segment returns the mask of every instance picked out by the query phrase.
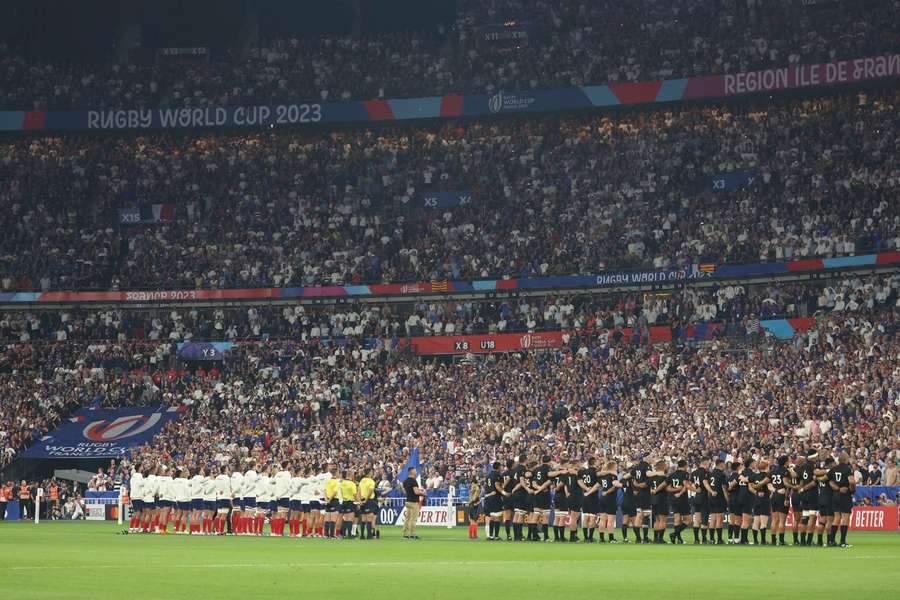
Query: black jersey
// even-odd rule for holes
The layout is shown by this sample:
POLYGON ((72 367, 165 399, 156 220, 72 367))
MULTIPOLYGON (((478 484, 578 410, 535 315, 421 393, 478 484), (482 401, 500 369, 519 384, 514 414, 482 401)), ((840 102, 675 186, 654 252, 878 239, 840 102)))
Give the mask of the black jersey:
POLYGON ((611 492, 605 496, 604 495, 605 493, 614 488, 614 483, 617 479, 616 475, 612 473, 606 473, 599 476, 600 489, 599 490, 601 497, 605 497, 614 496, 614 492, 611 492))
POLYGON ((523 473, 520 481, 522 485, 519 489, 518 493, 522 495, 527 495, 532 488, 532 479, 533 473, 529 470, 526 469, 523 473))
POLYGON ((583 483, 585 488, 584 493, 585 495, 597 482, 597 475, 595 469, 590 467, 582 469, 578 472, 578 479, 583 483))
POLYGON ((828 472, 828 480, 829 482, 833 481, 839 488, 847 488, 847 493, 849 493, 850 479, 853 475, 853 470, 849 464, 839 464, 828 472))
POLYGON ((762 494, 763 497, 769 497, 770 493, 767 485, 769 477, 769 473, 759 472, 755 472, 750 476, 750 481, 754 486, 756 490, 756 495, 762 494))
POLYGON ((706 488, 703 484, 703 482, 709 479, 709 473, 704 467, 699 467, 691 472, 691 481, 694 487, 696 495, 700 498, 704 498, 707 496, 707 492, 706 488))
MULTIPOLYGON (((632 469, 632 478, 633 484, 648 484, 649 483, 647 474, 650 469, 650 464, 642 460, 632 469)), ((634 495, 644 496, 649 494, 649 488, 646 487, 642 488, 637 487, 633 485, 634 495)))
POLYGON ((744 468, 740 473, 738 480, 738 488, 741 494, 751 494, 749 487, 749 482, 753 480, 754 474, 752 470, 748 468, 744 468))
MULTIPOLYGON (((492 471, 488 478, 488 489, 486 493, 496 492, 497 488, 498 487, 503 490, 504 474, 498 471, 492 471)), ((499 492, 497 495, 499 496, 499 492)))
POLYGON ((578 483, 578 476, 567 472, 564 476, 564 483, 568 498, 579 499, 582 497, 582 491, 578 483))
MULTIPOLYGON (((678 469, 671 474, 667 480, 668 486, 668 492, 672 495, 682 490, 672 488, 682 488, 689 480, 689 474, 685 471, 681 469, 678 469)), ((687 497, 684 493, 681 497, 687 497)))
POLYGON ((783 493, 778 490, 786 490, 786 483, 789 478, 789 472, 783 467, 775 465, 770 470, 769 475, 771 482, 777 493, 783 493))
MULTIPOLYGON (((814 473, 815 467, 811 462, 807 462, 798 468, 797 473, 799 480, 799 485, 805 487, 814 481, 814 473)), ((816 485, 805 491, 802 494, 804 498, 813 498, 816 494, 816 485)))
MULTIPOLYGON (((655 474, 649 477, 648 476, 649 489, 652 491, 656 491, 663 487, 667 480, 667 476, 660 474, 655 474)), ((663 492, 659 492, 655 494, 651 494, 651 500, 656 502, 662 499, 663 492)))
POLYGON ((831 469, 828 469, 824 475, 817 479, 817 491, 819 502, 826 506, 830 506, 832 493, 832 490, 830 486, 828 477, 830 473, 831 469))
POLYGON ((723 496, 723 489, 727 482, 725 473, 721 469, 715 468, 709 472, 708 479, 710 488, 719 495, 723 496))
POLYGON ((518 466, 516 468, 509 470, 504 473, 504 477, 506 480, 504 487, 504 492, 511 493, 519 481, 520 474, 518 466))
POLYGON ((740 492, 739 482, 740 474, 738 471, 732 471, 727 478, 727 484, 729 489, 732 494, 736 494, 740 492))
MULTIPOLYGON (((532 485, 534 490, 536 491, 548 481, 550 469, 549 465, 542 464, 533 470, 532 485)), ((547 493, 549 489, 545 489, 542 493, 547 493)))

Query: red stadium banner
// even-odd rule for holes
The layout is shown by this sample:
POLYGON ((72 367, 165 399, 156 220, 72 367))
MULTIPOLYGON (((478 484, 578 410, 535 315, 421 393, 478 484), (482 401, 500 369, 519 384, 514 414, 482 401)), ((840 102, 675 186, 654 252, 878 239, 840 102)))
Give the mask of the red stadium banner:
MULTIPOLYGON (((900 513, 897 506, 855 506, 852 513, 850 525, 850 530, 855 531, 897 531, 900 527, 900 513)), ((790 512, 787 517, 785 525, 789 528, 793 526, 794 518, 794 513, 790 512)))

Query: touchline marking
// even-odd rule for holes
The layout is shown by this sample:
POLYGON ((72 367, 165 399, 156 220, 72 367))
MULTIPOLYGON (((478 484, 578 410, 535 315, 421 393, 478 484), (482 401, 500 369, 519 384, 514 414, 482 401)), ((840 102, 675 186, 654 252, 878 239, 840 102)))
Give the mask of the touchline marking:
MULTIPOLYGON (((94 569, 150 568, 189 569, 231 569, 235 568, 274 569, 294 568, 303 569, 328 568, 369 567, 450 566, 540 565, 553 564, 566 564, 570 566, 576 566, 580 564, 629 563, 646 560, 640 557, 631 559, 543 560, 453 561, 420 561, 348 562, 308 563, 221 563, 199 564, 122 564, 84 565, 94 569)), ((12 571, 68 570, 74 568, 70 566, 38 565, 7 567, 12 571)), ((841 559, 866 560, 896 560, 900 555, 862 555, 845 557, 841 559)), ((725 557, 707 557, 693 558, 690 560, 710 562, 732 560, 734 556, 725 557)), ((788 557, 777 557, 778 561, 787 560, 809 560, 812 556, 792 556, 788 557)), ((746 560, 776 560, 774 556, 743 557, 746 560)))

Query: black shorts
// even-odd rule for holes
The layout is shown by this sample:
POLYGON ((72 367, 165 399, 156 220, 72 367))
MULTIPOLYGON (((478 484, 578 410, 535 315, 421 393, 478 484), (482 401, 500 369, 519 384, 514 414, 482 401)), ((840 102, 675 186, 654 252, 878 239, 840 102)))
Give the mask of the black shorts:
POLYGON ((786 500, 786 496, 784 494, 774 493, 771 499, 771 509, 773 513, 787 514, 788 508, 786 500))
POLYGON ((581 512, 582 508, 583 498, 580 496, 573 496, 567 498, 567 503, 569 512, 581 512))
POLYGON ((339 509, 342 514, 353 514, 356 512, 357 508, 355 503, 351 501, 344 501, 339 509))
POLYGON ((739 514, 748 514, 752 516, 756 502, 756 497, 748 491, 739 494, 738 497, 739 514))
POLYGON ((651 505, 651 510, 654 520, 661 516, 668 516, 669 512, 668 500, 664 497, 659 500, 651 505))
POLYGON ((333 498, 327 502, 326 508, 326 512, 340 512, 341 508, 340 502, 337 498, 333 498))
POLYGON ((817 509, 820 516, 828 517, 833 516, 834 512, 833 505, 833 497, 824 497, 820 495, 817 509))
POLYGON ((651 498, 649 492, 643 492, 645 493, 640 493, 634 496, 635 500, 636 508, 639 510, 650 510, 652 507, 651 498))
POLYGON ((699 495, 699 494, 694 497, 692 503, 692 509, 694 513, 708 514, 709 510, 709 500, 706 494, 699 495))
POLYGON ((489 515, 493 513, 499 513, 503 511, 503 504, 500 496, 496 494, 495 495, 486 497, 484 501, 485 510, 489 515))
POLYGON ((291 502, 289 498, 280 498, 276 500, 277 504, 277 507, 283 509, 290 509, 290 502, 291 502))
POLYGON ((596 495, 592 494, 592 495, 585 497, 582 502, 582 511, 587 514, 591 514, 595 515, 600 512, 600 504, 599 500, 596 495))
POLYGON ((142 511, 144 508, 144 503, 142 500, 136 499, 132 499, 131 502, 132 510, 135 512, 142 511))
POLYGON ((672 512, 683 516, 691 514, 691 512, 689 500, 685 494, 680 497, 672 497, 669 499, 672 512))
POLYGON ((723 495, 720 493, 715 496, 709 496, 708 500, 708 504, 709 512, 715 514, 720 514, 725 513, 727 508, 726 501, 723 495))
POLYGON ((851 513, 853 506, 853 499, 851 493, 834 493, 832 499, 832 507, 834 512, 847 513, 851 513))
POLYGON ((362 514, 374 514, 378 512, 378 503, 376 499, 371 499, 366 501, 362 504, 361 511, 362 514))
POLYGON ((808 495, 806 496, 801 496, 800 500, 801 510, 806 511, 818 511, 818 499, 816 494, 812 496, 808 495))
POLYGON ((514 498, 514 510, 527 512, 525 513, 531 512, 531 499, 530 495, 526 494, 517 494, 514 498))
POLYGON ((534 510, 540 510, 545 511, 549 510, 551 505, 551 501, 549 492, 542 492, 533 496, 533 502, 534 510))
POLYGON ((612 493, 607 496, 599 498, 599 513, 610 515, 615 515, 617 511, 616 494, 612 493))
POLYGON ((557 512, 568 512, 569 508, 568 498, 563 494, 557 494, 554 499, 554 507, 557 512))
POLYGON ((772 511, 771 505, 771 501, 769 497, 756 497, 753 510, 753 514, 756 516, 769 516, 772 511))
POLYGON ((514 510, 515 506, 515 496, 504 496, 502 499, 502 506, 504 511, 514 510))
POLYGON ((620 506, 623 516, 635 517, 637 513, 637 508, 636 504, 632 495, 626 493, 623 497, 623 500, 620 506))
POLYGON ((480 512, 478 503, 468 505, 468 517, 471 522, 475 522, 479 518, 480 512))

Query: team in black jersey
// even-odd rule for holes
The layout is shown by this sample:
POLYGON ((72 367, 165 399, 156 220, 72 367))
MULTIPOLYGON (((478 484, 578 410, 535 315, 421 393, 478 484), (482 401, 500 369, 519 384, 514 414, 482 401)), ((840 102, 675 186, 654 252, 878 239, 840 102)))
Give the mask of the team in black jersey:
POLYGON ((752 457, 727 463, 721 458, 700 461, 690 469, 687 460, 649 462, 641 457, 621 469, 616 461, 599 462, 591 457, 584 463, 572 461, 553 464, 546 454, 537 463, 523 456, 507 461, 504 471, 500 462, 495 462, 484 486, 484 510, 488 523, 488 540, 501 540, 501 522, 505 527, 508 541, 550 541, 549 529, 552 524, 554 542, 617 542, 615 531, 617 512, 621 512, 621 541, 641 543, 684 544, 683 530, 692 527, 694 544, 784 545, 789 513, 794 514, 793 545, 845 546, 852 506, 852 495, 855 483, 847 454, 820 460, 816 452, 793 457, 781 456, 772 461, 752 457), (670 514, 673 519, 673 531, 665 538, 670 514), (727 515, 728 540, 723 535, 727 515), (648 533, 652 527, 654 533, 652 542, 648 533))

